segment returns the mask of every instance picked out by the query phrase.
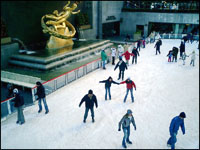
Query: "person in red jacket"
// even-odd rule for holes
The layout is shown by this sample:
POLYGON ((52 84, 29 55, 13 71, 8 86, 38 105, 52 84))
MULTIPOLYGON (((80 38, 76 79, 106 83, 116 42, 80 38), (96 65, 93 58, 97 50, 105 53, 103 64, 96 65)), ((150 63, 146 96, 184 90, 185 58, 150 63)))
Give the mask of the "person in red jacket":
POLYGON ((128 49, 126 52, 121 55, 124 56, 125 56, 127 66, 128 64, 129 66, 129 62, 130 56, 136 56, 134 54, 130 53, 129 53, 128 49))
POLYGON ((134 102, 133 89, 134 86, 136 92, 136 86, 134 82, 130 79, 130 77, 125 81, 119 83, 122 84, 126 83, 127 85, 127 91, 126 95, 124 99, 124 103, 125 103, 128 95, 129 90, 131 93, 132 104, 134 102))

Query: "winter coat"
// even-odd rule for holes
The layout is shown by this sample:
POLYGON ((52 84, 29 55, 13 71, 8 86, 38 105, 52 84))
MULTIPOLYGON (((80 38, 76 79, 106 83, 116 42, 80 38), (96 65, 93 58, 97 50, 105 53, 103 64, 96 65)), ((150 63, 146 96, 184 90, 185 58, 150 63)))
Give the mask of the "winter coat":
POLYGON ((141 43, 140 39, 139 41, 138 39, 137 46, 138 47, 140 47, 141 43))
POLYGON ((172 56, 173 52, 173 50, 170 50, 167 56, 170 57, 172 56))
POLYGON ((124 52, 124 49, 122 45, 119 45, 118 48, 118 53, 120 57, 124 52))
POLYGON ((191 55, 191 60, 194 60, 195 62, 196 56, 197 55, 198 57, 197 53, 196 55, 195 52, 191 53, 189 56, 191 55))
POLYGON ((129 53, 128 49, 124 54, 121 55, 126 57, 124 58, 127 60, 131 59, 130 58, 130 55, 133 56, 135 55, 131 53, 129 53))
POLYGON ((110 83, 109 79, 111 78, 109 78, 106 80, 100 81, 100 83, 105 83, 105 87, 108 88, 110 88, 112 83, 116 84, 120 84, 112 80, 110 83))
POLYGON ((188 56, 184 53, 182 56, 182 60, 186 60, 186 57, 190 57, 188 56))
POLYGON ((103 61, 107 60, 107 56, 105 52, 106 51, 101 51, 101 57, 102 61, 103 61))
POLYGON ((22 96, 18 93, 17 93, 15 98, 13 99, 15 100, 11 100, 14 102, 14 107, 19 107, 24 105, 24 100, 23 96, 22 96))
POLYGON ((118 66, 120 70, 123 71, 124 71, 126 67, 126 71, 128 69, 126 63, 122 60, 120 60, 116 65, 114 69, 115 70, 116 70, 118 66))
POLYGON ((111 48, 111 53, 112 51, 111 56, 114 57, 116 56, 116 48, 111 48))
POLYGON ((180 47, 180 52, 183 53, 181 52, 185 52, 185 45, 182 41, 180 47))
POLYGON ((127 80, 122 82, 119 84, 123 84, 126 83, 127 85, 127 89, 132 89, 134 87, 136 90, 136 86, 135 83, 131 80, 127 81, 129 80, 127 80))
POLYGON ((45 98, 46 97, 45 90, 43 85, 41 85, 37 87, 37 91, 35 95, 38 95, 38 98, 45 98))
POLYGON ((132 50, 132 54, 136 57, 139 56, 139 52, 138 52, 137 48, 135 48, 132 50))
POLYGON ((94 102, 96 106, 97 109, 98 105, 97 100, 95 95, 93 93, 92 99, 89 98, 88 94, 86 94, 82 99, 79 105, 79 108, 83 102, 85 102, 85 106, 86 108, 90 108, 90 109, 94 107, 94 102))
POLYGON ((126 116, 125 114, 121 120, 120 119, 119 125, 119 129, 121 129, 121 124, 122 126, 122 128, 126 128, 130 126, 130 123, 132 123, 136 130, 136 126, 135 121, 133 116, 132 115, 130 119, 128 116, 128 114, 126 114, 126 116))
POLYGON ((156 43, 154 49, 156 46, 156 50, 160 50, 160 46, 162 45, 162 41, 160 40, 159 39, 156 43))
POLYGON ((171 136, 172 135, 175 133, 176 135, 179 129, 179 126, 181 126, 181 131, 182 129, 183 134, 185 134, 185 131, 184 120, 182 119, 178 116, 177 116, 173 118, 170 124, 169 131, 171 136))
POLYGON ((178 55, 178 48, 177 47, 173 47, 173 55, 176 56, 178 55))

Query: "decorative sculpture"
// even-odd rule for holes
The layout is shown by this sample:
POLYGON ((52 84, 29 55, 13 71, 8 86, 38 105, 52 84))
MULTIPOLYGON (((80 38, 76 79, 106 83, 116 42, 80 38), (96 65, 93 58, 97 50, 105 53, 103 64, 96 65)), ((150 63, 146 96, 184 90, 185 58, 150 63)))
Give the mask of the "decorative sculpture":
POLYGON ((76 14, 80 12, 80 10, 73 12, 77 7, 77 3, 78 5, 79 1, 74 2, 71 7, 67 7, 70 5, 70 1, 68 1, 68 2, 64 7, 62 12, 58 13, 58 10, 54 10, 53 13, 54 14, 48 14, 42 17, 41 20, 41 24, 43 28, 43 33, 47 33, 51 35, 49 40, 47 43, 46 47, 47 49, 51 49, 55 48, 55 49, 67 47, 71 47, 72 49, 73 43, 72 38, 73 38, 76 32, 76 31, 73 25, 68 21, 67 20, 71 15, 72 14, 76 14))

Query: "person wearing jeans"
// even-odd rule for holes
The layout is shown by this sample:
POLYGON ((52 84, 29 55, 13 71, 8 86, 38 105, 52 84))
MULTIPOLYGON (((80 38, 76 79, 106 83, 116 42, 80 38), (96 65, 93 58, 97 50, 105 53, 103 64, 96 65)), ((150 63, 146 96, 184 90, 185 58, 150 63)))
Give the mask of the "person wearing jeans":
POLYGON ((107 56, 104 50, 104 48, 101 52, 101 56, 103 69, 106 69, 105 66, 107 58, 107 56))
POLYGON ((80 108, 83 102, 85 102, 85 111, 84 118, 83 122, 86 123, 86 121, 88 114, 89 109, 91 112, 92 121, 93 123, 95 122, 94 117, 94 110, 93 108, 95 103, 97 109, 98 106, 97 99, 95 95, 94 95, 92 90, 90 90, 89 89, 88 94, 85 95, 82 99, 79 105, 80 108))
POLYGON ((16 123, 21 125, 25 123, 25 121, 23 111, 24 99, 23 98, 19 93, 18 89, 16 87, 13 91, 14 97, 15 97, 13 101, 14 103, 14 107, 16 107, 17 111, 17 122, 16 123))
POLYGON ((109 94, 109 98, 111 101, 111 97, 110 88, 112 83, 117 84, 119 85, 120 84, 114 81, 113 80, 111 76, 106 80, 100 81, 98 82, 101 83, 105 83, 105 100, 107 100, 107 93, 109 94))
POLYGON ((170 135, 170 137, 168 141, 167 142, 167 146, 170 147, 172 148, 170 149, 175 149, 175 144, 177 141, 176 137, 180 126, 182 130, 182 133, 185 134, 184 118, 186 118, 186 114, 183 112, 182 111, 179 115, 179 116, 174 117, 171 122, 170 125, 169 129, 170 135))
POLYGON ((136 126, 134 118, 132 114, 132 111, 129 109, 128 108, 127 112, 120 121, 119 123, 119 127, 118 131, 121 131, 121 125, 124 133, 124 136, 122 142, 122 146, 125 148, 127 148, 126 143, 131 144, 132 144, 132 143, 129 138, 130 134, 130 123, 132 123, 134 127, 135 131, 136 130, 136 126))
POLYGON ((46 101, 46 97, 45 99, 46 96, 44 87, 41 82, 38 81, 37 83, 36 81, 37 91, 35 95, 38 95, 38 99, 37 97, 39 109, 38 113, 40 113, 42 110, 41 99, 42 99, 46 112, 45 113, 46 115, 49 111, 46 101))
POLYGON ((134 87, 136 91, 136 86, 134 82, 130 79, 130 77, 125 81, 124 81, 119 84, 123 84, 126 83, 127 85, 127 92, 124 99, 124 103, 125 103, 128 95, 129 90, 131 93, 132 104, 134 101, 133 91, 133 87, 134 87))
POLYGON ((121 77, 122 74, 122 80, 124 80, 124 74, 125 68, 127 71, 128 68, 125 62, 123 61, 121 55, 119 58, 119 61, 116 65, 114 69, 114 72, 119 66, 119 74, 118 81, 121 77))

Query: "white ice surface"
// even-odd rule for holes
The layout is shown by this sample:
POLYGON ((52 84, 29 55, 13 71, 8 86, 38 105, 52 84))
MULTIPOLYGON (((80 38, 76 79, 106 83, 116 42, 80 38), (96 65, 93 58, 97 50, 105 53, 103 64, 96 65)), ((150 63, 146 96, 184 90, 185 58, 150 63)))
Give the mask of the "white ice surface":
MULTIPOLYGON (((44 113, 44 106, 42 113, 38 114, 38 105, 25 108, 24 113, 26 123, 22 126, 16 124, 17 113, 13 114, 10 118, 1 123, 1 148, 6 149, 10 148, 15 149, 29 148, 34 149, 40 148, 44 149, 52 148, 56 149, 63 148, 68 149, 73 148, 90 149, 94 148, 101 149, 109 148, 114 149, 118 149, 122 148, 121 143, 122 143, 123 133, 118 131, 118 123, 128 109, 132 109, 137 128, 136 132, 131 124, 130 140, 134 143, 126 146, 131 149, 168 149, 166 143, 169 137, 169 126, 172 118, 178 115, 183 110, 186 114, 185 124, 186 134, 183 135, 180 128, 177 137, 176 148, 183 149, 199 149, 199 57, 196 57, 195 67, 190 66, 190 57, 186 59, 186 66, 182 65, 182 60, 178 60, 178 62, 168 63, 166 55, 172 47, 180 45, 180 40, 164 40, 161 49, 161 55, 155 55, 154 44, 148 44, 145 49, 141 49, 137 65, 130 65, 127 71, 125 71, 125 78, 130 77, 135 82, 137 89, 134 93, 135 102, 131 104, 130 92, 125 105, 123 102, 126 90, 126 85, 112 85, 111 90, 112 100, 105 101, 104 97, 105 93, 104 84, 98 82, 104 80, 111 76, 117 81, 119 70, 114 71, 114 66, 107 64, 107 70, 99 69, 83 77, 47 96, 47 102, 50 112, 46 116, 44 113), (78 106, 82 97, 87 93, 90 88, 97 97, 99 107, 94 109, 95 113, 95 123, 92 124, 90 112, 89 112, 86 125, 82 122, 85 108, 85 103, 79 108, 78 106)), ((195 50, 199 55, 198 44, 195 40, 194 44, 186 43, 186 53, 188 54, 195 50)))

